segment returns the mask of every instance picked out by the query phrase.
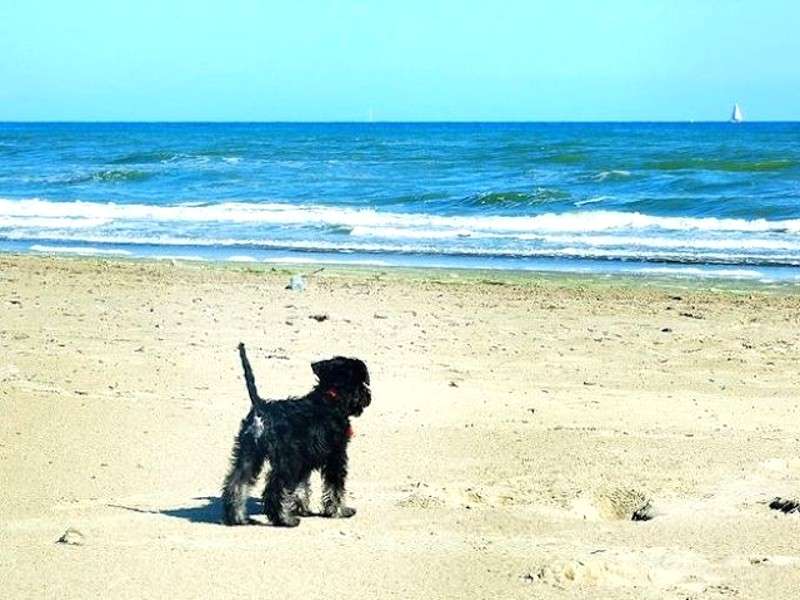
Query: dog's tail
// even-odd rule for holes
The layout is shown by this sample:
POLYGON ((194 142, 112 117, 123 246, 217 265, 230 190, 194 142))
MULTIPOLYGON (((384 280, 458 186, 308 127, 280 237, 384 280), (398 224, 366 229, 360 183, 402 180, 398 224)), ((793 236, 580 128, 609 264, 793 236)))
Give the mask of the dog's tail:
POLYGON ((241 360, 248 393, 252 404, 256 404, 260 399, 257 390, 251 366, 246 354, 244 343, 239 343, 238 348, 241 360))

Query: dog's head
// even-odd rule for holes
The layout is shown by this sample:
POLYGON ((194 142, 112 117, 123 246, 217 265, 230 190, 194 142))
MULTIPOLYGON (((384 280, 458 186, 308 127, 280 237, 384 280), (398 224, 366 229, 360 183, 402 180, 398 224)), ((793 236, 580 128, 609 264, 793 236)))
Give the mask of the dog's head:
POLYGON ((349 416, 359 416, 371 402, 370 377, 365 363, 358 359, 338 356, 330 359, 312 363, 311 367, 319 382, 318 387, 330 402, 338 404, 349 416))

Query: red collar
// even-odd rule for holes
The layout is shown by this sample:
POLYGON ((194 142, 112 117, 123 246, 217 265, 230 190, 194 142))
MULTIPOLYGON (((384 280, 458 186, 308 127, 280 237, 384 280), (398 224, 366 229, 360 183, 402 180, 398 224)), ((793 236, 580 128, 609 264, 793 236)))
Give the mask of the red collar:
MULTIPOLYGON (((328 399, 333 402, 338 398, 338 392, 333 386, 324 392, 324 396, 328 399)), ((354 437, 354 432, 352 427, 349 422, 345 430, 345 435, 348 439, 354 437)))

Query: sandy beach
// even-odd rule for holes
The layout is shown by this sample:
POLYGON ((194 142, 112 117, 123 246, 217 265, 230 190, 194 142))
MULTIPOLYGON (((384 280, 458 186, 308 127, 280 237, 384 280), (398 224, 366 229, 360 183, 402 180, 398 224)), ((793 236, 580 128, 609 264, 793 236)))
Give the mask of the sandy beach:
MULTIPOLYGON (((774 497, 800 497, 800 296, 786 289, 708 289, 713 284, 503 274, 326 269, 310 277, 303 293, 284 289, 292 273, 314 270, 257 265, 223 266, 2 255, 0 263, 0 577, 5 598, 149 598, 248 597, 323 598, 795 598, 800 587, 800 515, 778 513, 767 506, 774 497), (374 403, 354 424, 348 492, 358 515, 350 520, 304 519, 299 529, 221 526, 218 499, 234 435, 249 405, 235 347, 246 341, 262 394, 276 397, 305 392, 314 382, 309 362, 336 354, 361 357, 371 368, 374 403), (651 519, 631 520, 635 511, 651 519)), ((259 516, 258 486, 250 510, 259 516)))

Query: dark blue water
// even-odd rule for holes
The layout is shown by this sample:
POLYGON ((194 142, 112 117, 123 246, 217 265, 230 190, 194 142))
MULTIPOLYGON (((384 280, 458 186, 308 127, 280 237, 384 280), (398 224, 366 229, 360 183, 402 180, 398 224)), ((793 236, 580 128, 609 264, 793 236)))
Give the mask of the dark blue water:
POLYGON ((310 262, 349 262, 506 268, 709 274, 759 278, 797 278, 800 261, 800 123, 686 124, 15 124, 0 124, 0 250, 310 262))

